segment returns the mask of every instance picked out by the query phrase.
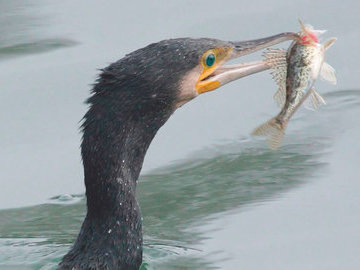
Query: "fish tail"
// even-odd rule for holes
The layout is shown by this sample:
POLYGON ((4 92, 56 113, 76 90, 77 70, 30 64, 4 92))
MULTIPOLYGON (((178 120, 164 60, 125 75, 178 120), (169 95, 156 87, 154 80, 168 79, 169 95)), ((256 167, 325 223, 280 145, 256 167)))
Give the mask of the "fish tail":
POLYGON ((267 141, 270 148, 270 149, 275 150, 280 146, 284 135, 286 126, 286 122, 284 123, 279 122, 276 118, 273 118, 261 125, 254 130, 251 135, 256 136, 265 136, 267 137, 267 141))

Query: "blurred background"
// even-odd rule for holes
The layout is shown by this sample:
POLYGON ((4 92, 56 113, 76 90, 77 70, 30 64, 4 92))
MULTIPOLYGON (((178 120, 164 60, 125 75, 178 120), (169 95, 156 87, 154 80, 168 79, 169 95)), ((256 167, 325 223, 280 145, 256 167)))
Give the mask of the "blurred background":
MULTIPOLYGON (((143 1, 98 1, 0 0, 0 269, 54 269, 76 237, 85 213, 83 174, 80 153, 80 121, 87 108, 84 102, 100 69, 138 48, 163 39, 182 37, 211 37, 226 40, 242 40, 259 38, 287 31, 299 31, 298 18, 318 29, 328 29, 322 40, 335 36, 339 39, 326 55, 326 60, 337 70, 338 86, 330 85, 319 80, 316 87, 328 103, 315 112, 301 109, 290 123, 283 146, 276 152, 270 151, 263 139, 254 139, 249 135, 254 128, 278 112, 272 97, 277 88, 268 71, 242 79, 196 99, 178 110, 156 136, 147 154, 138 189, 138 195, 144 218, 144 269, 360 269, 360 233, 359 229, 360 215, 360 141, 359 33, 360 23, 358 1, 265 1, 165 0, 143 1)), ((261 53, 241 60, 261 59, 261 53)), ((286 48, 288 43, 278 46, 286 48)))

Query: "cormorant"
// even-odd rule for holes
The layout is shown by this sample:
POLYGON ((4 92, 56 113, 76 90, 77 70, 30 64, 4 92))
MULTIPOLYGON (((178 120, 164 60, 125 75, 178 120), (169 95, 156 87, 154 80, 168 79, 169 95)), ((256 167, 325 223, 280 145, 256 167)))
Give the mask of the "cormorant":
POLYGON ((238 42, 229 42, 206 38, 195 39, 191 38, 183 38, 164 40, 135 51, 116 62, 103 69, 92 90, 92 95, 87 101, 89 107, 82 124, 83 135, 81 150, 83 160, 87 202, 87 214, 75 243, 59 264, 59 269, 124 269, 128 270, 139 269, 142 262, 142 226, 140 210, 135 194, 137 182, 146 152, 155 134, 177 108, 204 92, 211 91, 227 83, 240 78, 269 68, 264 62, 260 61, 245 64, 225 65, 227 61, 297 37, 296 33, 283 33, 262 39, 238 42))

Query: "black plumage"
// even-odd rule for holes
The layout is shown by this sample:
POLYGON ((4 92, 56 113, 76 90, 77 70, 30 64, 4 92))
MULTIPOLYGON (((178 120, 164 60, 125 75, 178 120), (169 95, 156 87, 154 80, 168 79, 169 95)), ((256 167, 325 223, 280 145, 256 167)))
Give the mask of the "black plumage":
POLYGON ((103 69, 92 91, 92 96, 88 99, 89 109, 85 115, 82 127, 83 131, 83 138, 81 148, 84 169, 87 203, 87 213, 77 240, 72 248, 59 265, 59 269, 138 269, 142 261, 142 234, 141 215, 135 194, 137 182, 146 151, 159 128, 164 124, 174 111, 176 102, 178 98, 179 83, 186 73, 199 64, 200 58, 206 50, 219 46, 231 46, 227 42, 211 39, 193 39, 185 38, 168 40, 152 44, 127 55, 120 60, 103 69))

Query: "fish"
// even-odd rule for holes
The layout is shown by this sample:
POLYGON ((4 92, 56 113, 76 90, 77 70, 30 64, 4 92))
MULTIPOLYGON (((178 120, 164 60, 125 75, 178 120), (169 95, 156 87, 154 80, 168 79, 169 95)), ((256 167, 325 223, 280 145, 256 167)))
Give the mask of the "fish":
POLYGON ((305 25, 299 20, 301 30, 298 34, 299 38, 293 42, 287 50, 283 49, 274 49, 270 48, 264 53, 265 61, 273 71, 271 73, 275 82, 279 87, 274 96, 275 102, 282 108, 278 115, 256 128, 252 133, 253 136, 266 136, 270 149, 275 150, 280 146, 287 126, 290 119, 300 106, 310 97, 310 101, 309 108, 315 110, 322 104, 326 104, 325 99, 314 89, 314 84, 319 75, 325 80, 333 84, 337 82, 335 74, 335 69, 324 61, 325 51, 331 47, 337 39, 331 38, 323 43, 319 43, 319 36, 325 32, 324 30, 316 30, 310 25, 305 25))

